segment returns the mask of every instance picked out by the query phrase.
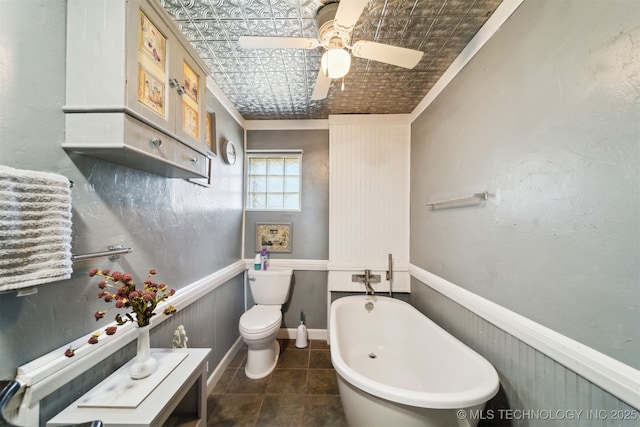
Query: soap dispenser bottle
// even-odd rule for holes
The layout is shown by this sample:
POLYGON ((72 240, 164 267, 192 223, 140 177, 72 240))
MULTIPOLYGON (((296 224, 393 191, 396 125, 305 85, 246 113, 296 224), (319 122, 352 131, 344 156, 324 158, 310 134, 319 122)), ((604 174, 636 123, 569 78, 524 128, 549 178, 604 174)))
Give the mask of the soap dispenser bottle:
POLYGON ((268 261, 267 254, 267 246, 263 246, 262 249, 261 256, 262 266, 262 270, 267 270, 267 265, 268 261))

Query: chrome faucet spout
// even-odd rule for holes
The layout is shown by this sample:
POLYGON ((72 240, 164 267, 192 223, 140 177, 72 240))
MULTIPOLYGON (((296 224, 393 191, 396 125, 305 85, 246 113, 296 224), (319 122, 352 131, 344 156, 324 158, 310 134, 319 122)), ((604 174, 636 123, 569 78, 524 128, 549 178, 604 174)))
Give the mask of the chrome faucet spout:
POLYGON ((375 275, 371 275, 371 270, 367 269, 365 269, 365 280, 364 282, 366 291, 366 295, 369 295, 369 293, 374 296, 375 292, 371 284, 372 279, 374 279, 375 275))
POLYGON ((368 296, 370 292, 372 296, 376 293, 371 285, 373 283, 380 283, 381 279, 381 275, 371 274, 371 269, 366 269, 363 274, 352 274, 352 282, 363 283, 365 286, 365 291, 368 296))

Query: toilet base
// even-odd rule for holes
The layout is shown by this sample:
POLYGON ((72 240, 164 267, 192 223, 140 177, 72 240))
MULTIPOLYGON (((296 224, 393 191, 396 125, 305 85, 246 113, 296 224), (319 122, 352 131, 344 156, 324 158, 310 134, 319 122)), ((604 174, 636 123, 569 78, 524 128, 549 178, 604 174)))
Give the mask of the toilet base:
POLYGON ((273 345, 258 349, 254 349, 248 348, 247 357, 247 362, 245 368, 245 375, 251 379, 259 379, 267 376, 275 369, 279 357, 280 345, 278 341, 274 340, 273 345))

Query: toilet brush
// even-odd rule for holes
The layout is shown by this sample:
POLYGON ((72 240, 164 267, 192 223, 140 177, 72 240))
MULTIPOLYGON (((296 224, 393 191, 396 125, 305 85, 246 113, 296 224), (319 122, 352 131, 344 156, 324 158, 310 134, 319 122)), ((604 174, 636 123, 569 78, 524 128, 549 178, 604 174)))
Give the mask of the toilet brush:
POLYGON ((307 330, 304 324, 304 314, 302 310, 300 313, 300 324, 297 329, 296 340, 295 346, 298 348, 304 348, 308 345, 307 334, 307 330))

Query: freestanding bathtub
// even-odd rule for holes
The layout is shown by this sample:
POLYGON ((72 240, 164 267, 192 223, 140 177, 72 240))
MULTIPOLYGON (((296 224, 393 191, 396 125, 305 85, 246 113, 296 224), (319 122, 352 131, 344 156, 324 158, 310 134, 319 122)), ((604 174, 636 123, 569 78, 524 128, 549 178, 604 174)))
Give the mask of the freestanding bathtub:
POLYGON ((409 304, 389 297, 357 295, 339 298, 330 305, 330 337, 331 359, 337 374, 339 391, 349 426, 421 426, 465 427, 476 426, 485 403, 497 393, 499 386, 498 374, 490 363, 437 325, 409 304))

